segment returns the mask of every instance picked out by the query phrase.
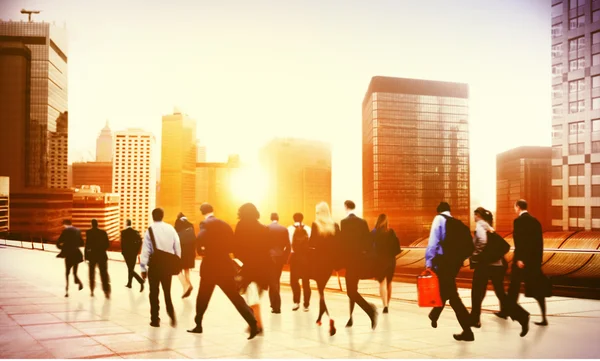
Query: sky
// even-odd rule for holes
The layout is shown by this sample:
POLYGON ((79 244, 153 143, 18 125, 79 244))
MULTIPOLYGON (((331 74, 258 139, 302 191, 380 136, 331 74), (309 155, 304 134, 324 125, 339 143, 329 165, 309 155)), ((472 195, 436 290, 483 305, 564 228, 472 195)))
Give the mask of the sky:
POLYGON ((170 0, 85 1, 75 0, 2 0, 0 4, 0 20, 25 20, 20 8, 43 10, 34 20, 52 22, 67 27, 69 38, 69 161, 94 160, 95 140, 107 119, 114 131, 136 126, 152 131, 160 142, 161 115, 170 114, 176 105, 197 121, 199 142, 207 147, 208 161, 225 161, 230 153, 239 153, 244 161, 255 162, 258 148, 272 137, 295 137, 327 141, 332 144, 332 175, 333 211, 336 219, 342 216, 344 199, 354 199, 362 212, 361 143, 362 101, 372 76, 387 76, 461 82, 470 85, 470 106, 471 202, 495 210, 495 158, 497 153, 522 145, 550 146, 551 111, 550 4, 549 0, 431 0, 427 1, 383 0, 358 1, 350 0, 257 0, 170 0))

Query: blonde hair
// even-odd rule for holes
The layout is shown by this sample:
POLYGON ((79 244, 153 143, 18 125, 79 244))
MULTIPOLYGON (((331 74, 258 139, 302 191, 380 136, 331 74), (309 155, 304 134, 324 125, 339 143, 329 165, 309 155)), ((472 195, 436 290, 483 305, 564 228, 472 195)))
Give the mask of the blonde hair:
POLYGON ((335 234, 335 224, 332 218, 330 210, 328 205, 326 202, 322 202, 316 205, 316 218, 315 223, 317 226, 319 233, 323 235, 335 234))

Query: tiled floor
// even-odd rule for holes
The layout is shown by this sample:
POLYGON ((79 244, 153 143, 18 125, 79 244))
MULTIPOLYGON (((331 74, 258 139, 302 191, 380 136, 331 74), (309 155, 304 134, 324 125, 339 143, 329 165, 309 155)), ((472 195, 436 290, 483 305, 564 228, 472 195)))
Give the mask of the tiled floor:
MULTIPOLYGON (((393 300, 389 314, 380 316, 380 323, 375 331, 370 330, 368 318, 360 308, 356 308, 353 329, 344 328, 348 312, 348 298, 342 293, 331 291, 326 293, 328 307, 336 321, 338 332, 333 338, 328 335, 326 326, 319 327, 314 323, 317 315, 318 294, 314 292, 310 312, 291 312, 291 293, 289 287, 282 287, 283 311, 279 316, 270 313, 268 297, 262 299, 265 334, 247 342, 244 322, 221 291, 215 291, 204 321, 204 335, 194 335, 186 332, 193 324, 197 286, 189 299, 181 300, 182 286, 174 278, 172 294, 179 323, 177 328, 168 327, 168 318, 161 307, 162 328, 149 328, 148 292, 125 288, 126 268, 123 262, 111 261, 109 267, 113 290, 111 300, 105 300, 100 289, 92 299, 87 288, 88 269, 85 264, 80 265, 79 276, 87 287, 80 291, 71 283, 70 298, 64 298, 64 264, 53 253, 0 246, 0 355, 4 358, 262 358, 270 359, 297 358, 600 358, 600 347, 597 342, 600 331, 600 302, 555 297, 548 300, 550 327, 540 328, 532 324, 530 334, 523 339, 518 336, 520 329, 518 324, 496 318, 488 311, 482 317, 483 328, 475 330, 476 342, 462 343, 453 340, 452 335, 460 329, 450 307, 443 312, 438 329, 431 329, 427 317, 428 310, 419 308, 412 302, 416 298, 415 285, 395 283, 393 292, 405 301, 393 300)), ((532 320, 539 318, 539 309, 534 301, 522 297, 522 305, 532 313, 532 320)), ((378 285, 373 281, 361 281, 361 292, 375 293, 378 285)), ((491 292, 484 302, 484 309, 497 310, 497 299, 491 292)), ((460 290, 465 304, 470 305, 470 290, 460 290)), ((199 281, 198 273, 193 271, 192 280, 195 286, 199 281)), ((369 301, 381 305, 377 297, 368 297, 369 301)), ((334 288, 338 281, 332 278, 331 284, 334 288)))

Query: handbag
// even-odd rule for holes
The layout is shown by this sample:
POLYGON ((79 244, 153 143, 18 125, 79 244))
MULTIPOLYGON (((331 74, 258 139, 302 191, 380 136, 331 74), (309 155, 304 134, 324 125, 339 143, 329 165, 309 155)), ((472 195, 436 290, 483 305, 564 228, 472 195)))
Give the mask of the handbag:
POLYGON ((153 231, 151 227, 149 227, 148 230, 151 239, 154 252, 152 254, 150 258, 149 265, 151 268, 155 267, 165 273, 169 275, 176 275, 180 273, 182 269, 181 260, 177 255, 167 252, 160 250, 157 248, 153 231))
POLYGON ((431 270, 427 269, 417 277, 418 303, 419 307, 442 307, 443 303, 442 302, 439 285, 439 281, 437 275, 433 272, 431 270))

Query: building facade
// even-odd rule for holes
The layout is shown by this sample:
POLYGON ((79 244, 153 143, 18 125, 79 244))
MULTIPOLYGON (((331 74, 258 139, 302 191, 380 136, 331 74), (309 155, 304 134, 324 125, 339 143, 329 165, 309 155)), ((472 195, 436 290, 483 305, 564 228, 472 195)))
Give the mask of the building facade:
POLYGON ((274 139, 260 150, 260 161, 263 171, 267 174, 268 186, 261 214, 263 221, 269 221, 269 216, 273 211, 278 213, 282 224, 293 223, 293 213, 302 212, 304 216, 304 223, 309 225, 314 221, 316 205, 321 202, 327 202, 332 210, 331 171, 331 148, 330 144, 318 141, 288 138, 286 139, 274 139))
POLYGON ((10 177, 0 177, 0 238, 4 234, 8 234, 10 227, 10 210, 9 206, 10 200, 10 177))
POLYGON ((371 81, 363 102, 362 132, 363 136, 363 200, 364 216, 372 227, 380 213, 387 214, 390 226, 395 230, 403 244, 409 244, 419 238, 427 236, 439 202, 446 201, 451 205, 453 215, 468 225, 470 220, 470 188, 468 114, 468 88, 466 84, 410 79, 383 77, 374 77, 371 81))
POLYGON ((520 199, 524 199, 528 202, 529 210, 541 223, 544 231, 552 230, 551 207, 552 199, 556 197, 562 197, 562 191, 554 193, 554 189, 551 185, 551 175, 552 151, 551 147, 532 147, 528 146, 517 148, 498 154, 496 163, 497 173, 497 180, 495 228, 501 232, 513 232, 513 221, 516 217, 514 209, 515 202, 520 199))
POLYGON ((113 152, 113 134, 111 129, 110 129, 108 120, 107 119, 105 126, 101 131, 96 141, 96 162, 112 162, 113 152))
POLYGON ((203 220, 199 210, 201 204, 206 202, 211 204, 215 210, 215 215, 229 224, 234 225, 237 221, 237 209, 242 204, 235 204, 230 187, 231 180, 240 169, 239 158, 230 156, 227 163, 210 163, 202 162, 196 164, 196 176, 195 211, 194 215, 197 220, 203 220))
POLYGON ((151 212, 156 206, 156 164, 154 151, 155 139, 152 133, 138 129, 129 129, 122 131, 117 131, 114 138, 113 181, 112 192, 120 195, 120 228, 124 228, 126 219, 131 219, 134 228, 142 232, 146 230, 151 223, 151 212))
POLYGON ((552 225, 567 230, 600 230, 600 2, 588 0, 568 0, 560 1, 552 0, 551 54, 552 65, 552 225))
POLYGON ((120 224, 119 195, 114 193, 105 193, 97 186, 84 186, 73 194, 73 200, 72 221, 74 226, 82 230, 82 234, 85 240, 85 230, 90 229, 92 219, 98 220, 98 227, 106 231, 110 242, 119 241, 120 235, 120 224))
POLYGON ((101 192, 106 193, 111 193, 113 185, 113 166, 112 162, 80 162, 72 164, 72 184, 74 188, 80 188, 84 185, 95 185, 100 186, 101 192))
POLYGON ((24 141, 25 146, 11 149, 25 149, 18 157, 24 157, 24 170, 17 171, 24 174, 24 186, 21 186, 23 175, 15 176, 11 184, 16 190, 24 187, 45 188, 66 188, 67 182, 68 135, 63 129, 68 129, 67 102, 67 62, 67 38, 65 29, 54 26, 48 23, 0 21, 0 50, 1 63, 9 62, 10 75, 5 77, 5 67, 0 78, 1 101, 12 105, 8 107, 0 106, 0 119, 10 119, 9 125, 2 122, 0 134, 4 133, 4 127, 10 127, 9 134, 12 139, 6 145, 24 141), (23 75, 28 73, 27 78, 23 80, 23 75), (28 110, 29 115, 22 114, 28 110))
POLYGON ((195 224, 196 161, 197 157, 196 132, 196 121, 175 109, 174 114, 162 116, 162 133, 160 188, 157 203, 165 212, 166 221, 173 224, 178 213, 182 212, 195 224))

